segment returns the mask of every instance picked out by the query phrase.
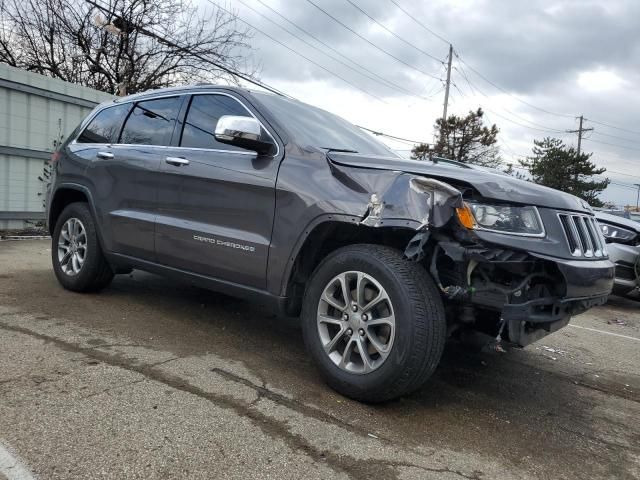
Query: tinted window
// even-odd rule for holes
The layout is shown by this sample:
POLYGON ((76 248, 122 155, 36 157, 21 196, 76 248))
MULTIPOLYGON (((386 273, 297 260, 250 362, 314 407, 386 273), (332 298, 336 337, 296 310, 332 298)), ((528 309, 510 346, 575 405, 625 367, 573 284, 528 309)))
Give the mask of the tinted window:
POLYGON ((312 146, 324 148, 353 150, 360 153, 398 157, 390 149, 359 128, 338 116, 295 100, 288 99, 276 95, 252 92, 290 133, 301 146, 312 146))
POLYGON ((242 150, 242 148, 218 142, 214 136, 215 129, 219 118, 224 115, 247 116, 251 116, 247 110, 236 100, 230 97, 223 95, 193 95, 191 102, 185 121, 180 145, 183 147, 200 148, 209 148, 230 150, 235 149, 242 150))
POLYGON ((78 138, 76 142, 83 143, 116 143, 122 123, 131 106, 130 103, 107 108, 103 110, 94 117, 78 138))
POLYGON ((182 101, 182 97, 173 97, 160 99, 138 102, 126 120, 120 139, 119 143, 126 144, 161 145, 168 145, 171 139, 172 134, 182 101))

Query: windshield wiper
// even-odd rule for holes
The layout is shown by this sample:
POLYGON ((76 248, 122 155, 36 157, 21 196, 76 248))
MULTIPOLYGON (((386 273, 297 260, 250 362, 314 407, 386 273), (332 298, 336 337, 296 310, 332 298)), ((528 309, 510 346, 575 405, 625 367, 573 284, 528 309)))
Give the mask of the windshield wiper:
POLYGON ((359 153, 358 151, 351 149, 334 148, 326 147, 320 147, 324 149, 325 149, 329 152, 349 153, 359 153))

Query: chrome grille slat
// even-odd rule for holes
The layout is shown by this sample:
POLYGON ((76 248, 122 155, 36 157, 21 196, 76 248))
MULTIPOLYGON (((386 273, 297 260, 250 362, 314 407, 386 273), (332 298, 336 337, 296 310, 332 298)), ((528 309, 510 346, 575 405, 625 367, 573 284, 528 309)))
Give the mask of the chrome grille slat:
POLYGON ((570 252, 572 256, 589 258, 596 257, 600 258, 607 255, 605 244, 601 231, 597 222, 592 216, 588 215, 560 213, 558 215, 565 234, 570 252))
POLYGON ((593 257, 593 246, 587 230, 586 223, 583 216, 579 216, 574 217, 575 220, 581 235, 581 239, 583 246, 583 256, 588 257, 593 257))
POLYGON ((594 257, 602 257, 602 245, 599 233, 599 228, 595 221, 595 219, 591 217, 587 217, 586 220, 587 228, 589 232, 592 242, 594 246, 594 257))

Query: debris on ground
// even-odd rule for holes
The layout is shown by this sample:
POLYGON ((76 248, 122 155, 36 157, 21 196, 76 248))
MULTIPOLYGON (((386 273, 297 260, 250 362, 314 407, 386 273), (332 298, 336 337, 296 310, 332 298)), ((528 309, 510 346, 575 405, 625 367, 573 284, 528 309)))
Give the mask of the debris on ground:
POLYGON ((613 319, 609 319, 607 322, 608 324, 613 325, 626 326, 626 322, 624 320, 617 318, 613 319))
MULTIPOLYGON (((541 349, 545 351, 555 355, 566 356, 568 352, 560 349, 554 348, 549 347, 545 345, 540 346, 542 347, 536 347, 537 351, 541 349)), ((543 356, 546 356, 553 359, 553 360, 557 360, 557 358, 548 356, 548 355, 543 354, 543 356)))

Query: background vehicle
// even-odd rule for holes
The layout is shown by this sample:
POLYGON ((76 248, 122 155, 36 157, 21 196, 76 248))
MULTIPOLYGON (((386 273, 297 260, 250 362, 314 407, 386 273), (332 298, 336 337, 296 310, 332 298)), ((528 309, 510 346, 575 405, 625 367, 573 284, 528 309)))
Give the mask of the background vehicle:
POLYGON ((446 337, 460 328, 474 328, 524 346, 568 324, 570 317, 605 302, 612 286, 614 266, 606 257, 602 235, 587 204, 576 197, 502 175, 450 165, 400 159, 370 135, 332 114, 287 98, 239 89, 204 86, 156 91, 128 97, 98 107, 60 149, 48 202, 48 220, 53 239, 52 258, 55 275, 64 287, 77 291, 97 290, 109 284, 114 274, 136 268, 158 273, 266 304, 287 315, 300 315, 306 346, 329 384, 346 395, 365 401, 383 401, 419 388, 437 367, 446 337))
POLYGON ((610 258, 616 265, 615 281, 613 289, 613 293, 620 295, 628 295, 640 288, 640 223, 620 216, 598 211, 596 215, 606 241, 610 258))

